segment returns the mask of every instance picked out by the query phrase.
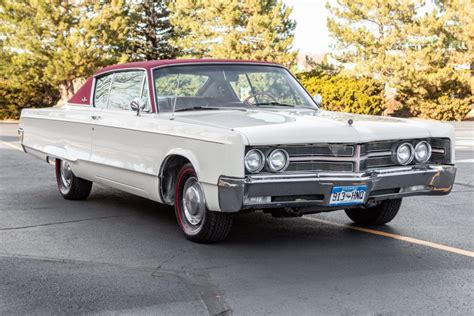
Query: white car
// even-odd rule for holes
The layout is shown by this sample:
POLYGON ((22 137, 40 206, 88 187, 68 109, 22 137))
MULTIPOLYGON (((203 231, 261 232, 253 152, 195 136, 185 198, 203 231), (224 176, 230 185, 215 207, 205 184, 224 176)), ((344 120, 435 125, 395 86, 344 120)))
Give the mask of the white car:
POLYGON ((94 181, 174 207, 178 223, 187 238, 199 242, 212 242, 224 239, 230 231, 234 213, 262 210, 278 217, 292 216, 343 209, 354 222, 363 225, 380 225, 391 221, 398 212, 403 197, 418 195, 446 195, 452 190, 456 171, 454 164, 454 131, 451 125, 436 122, 346 114, 321 110, 318 105, 286 68, 271 63, 218 60, 166 60, 123 64, 104 68, 91 77, 66 105, 52 108, 22 110, 19 133, 23 150, 55 165, 58 188, 65 199, 87 199, 94 181))

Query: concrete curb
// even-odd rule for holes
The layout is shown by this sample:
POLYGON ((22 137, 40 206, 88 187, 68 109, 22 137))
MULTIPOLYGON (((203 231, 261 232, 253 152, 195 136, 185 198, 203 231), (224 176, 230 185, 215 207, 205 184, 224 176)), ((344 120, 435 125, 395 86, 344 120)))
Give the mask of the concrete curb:
POLYGON ((19 122, 19 120, 0 120, 0 123, 3 124, 18 124, 19 122))

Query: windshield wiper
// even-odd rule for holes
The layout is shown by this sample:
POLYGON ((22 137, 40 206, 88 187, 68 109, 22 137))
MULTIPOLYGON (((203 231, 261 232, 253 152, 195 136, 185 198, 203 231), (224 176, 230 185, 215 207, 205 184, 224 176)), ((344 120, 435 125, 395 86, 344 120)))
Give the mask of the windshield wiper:
POLYGON ((209 107, 197 106, 193 106, 195 107, 184 108, 175 110, 174 112, 194 111, 203 110, 220 110, 224 108, 220 107, 209 107))
POLYGON ((267 105, 276 106, 293 107, 297 107, 294 105, 287 104, 271 101, 273 102, 262 102, 253 104, 253 105, 258 106, 263 106, 267 105))
POLYGON ((263 107, 268 106, 277 106, 286 107, 297 108, 301 108, 313 110, 317 110, 315 108, 307 106, 299 105, 294 105, 281 103, 272 101, 273 102, 265 102, 253 104, 254 105, 258 107, 263 106, 263 107))

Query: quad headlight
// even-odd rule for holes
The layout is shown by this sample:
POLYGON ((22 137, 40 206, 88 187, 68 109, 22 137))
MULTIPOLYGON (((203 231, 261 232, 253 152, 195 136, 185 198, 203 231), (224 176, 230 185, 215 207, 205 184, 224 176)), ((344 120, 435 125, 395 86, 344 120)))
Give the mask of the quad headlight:
POLYGON ((428 161, 430 159, 431 155, 431 147, 429 143, 425 141, 421 141, 415 146, 414 153, 415 160, 420 163, 424 163, 428 161))
POLYGON ((287 152, 283 149, 278 148, 271 151, 266 151, 265 155, 260 149, 252 149, 247 152, 244 159, 244 163, 246 172, 251 173, 259 173, 265 166, 265 170, 271 172, 281 172, 285 171, 289 164, 289 156, 287 152))
POLYGON ((263 169, 265 162, 265 157, 261 150, 255 149, 250 149, 245 156, 244 162, 246 170, 251 173, 255 173, 260 171, 263 169))
POLYGON ((289 158, 288 154, 285 150, 281 149, 275 149, 268 155, 267 160, 267 166, 270 171, 275 172, 280 172, 284 171, 287 167, 289 163, 289 158))
POLYGON ((404 143, 399 146, 398 146, 396 150, 395 159, 398 163, 402 165, 406 165, 413 161, 414 155, 414 150, 413 146, 409 143, 404 143))

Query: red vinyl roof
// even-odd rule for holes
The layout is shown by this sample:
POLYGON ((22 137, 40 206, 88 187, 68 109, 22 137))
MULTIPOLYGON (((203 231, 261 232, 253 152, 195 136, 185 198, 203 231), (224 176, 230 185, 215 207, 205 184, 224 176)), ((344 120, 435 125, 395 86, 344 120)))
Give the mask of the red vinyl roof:
MULTIPOLYGON (((90 77, 68 102, 70 103, 90 106, 91 102, 90 98, 92 89, 93 77, 104 72, 115 70, 134 68, 145 68, 151 77, 151 69, 159 66, 168 65, 184 64, 221 63, 254 63, 275 65, 279 65, 272 62, 245 60, 213 59, 169 59, 167 60, 162 60, 144 61, 124 63, 105 67, 97 71, 94 75, 90 77)), ((154 101, 152 98, 152 108, 155 109, 154 101)))

